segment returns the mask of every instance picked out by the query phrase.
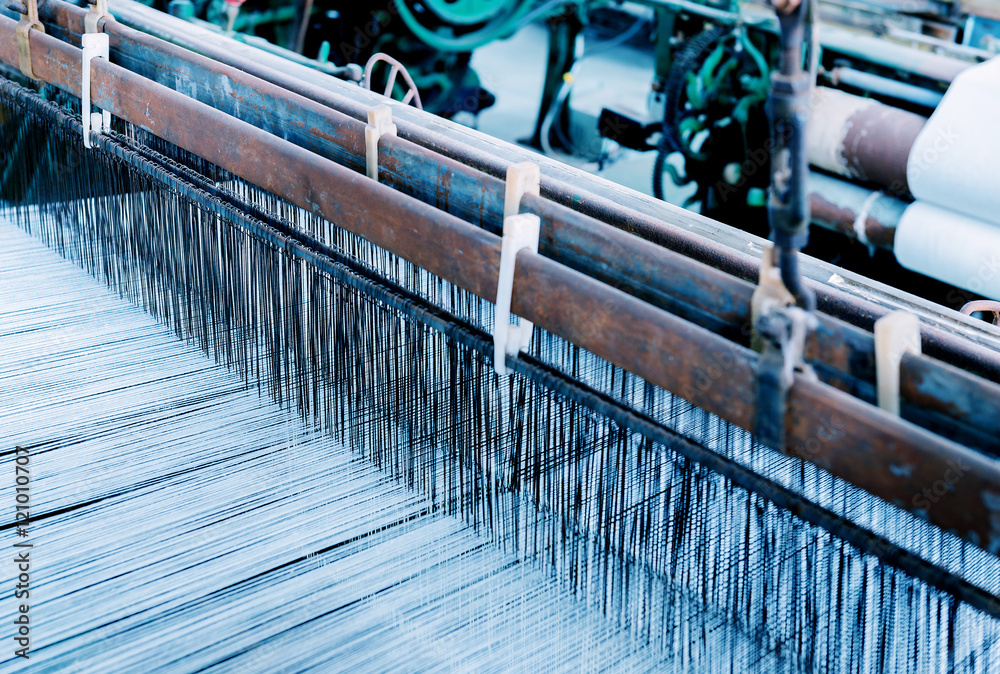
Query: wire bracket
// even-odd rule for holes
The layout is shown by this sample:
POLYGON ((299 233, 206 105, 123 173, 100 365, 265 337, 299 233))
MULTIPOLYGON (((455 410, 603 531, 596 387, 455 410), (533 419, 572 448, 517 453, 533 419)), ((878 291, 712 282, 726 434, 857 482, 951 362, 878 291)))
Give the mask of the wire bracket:
POLYGON ((812 379, 816 376, 812 369, 804 360, 807 337, 819 322, 813 313, 795 306, 795 298, 787 289, 781 280, 779 268, 773 263, 777 248, 768 245, 762 257, 759 282, 751 301, 752 323, 752 347, 761 353, 758 361, 756 375, 756 412, 754 434, 761 443, 775 450, 786 452, 785 431, 787 411, 787 396, 796 374, 812 379))
POLYGON ((510 323, 514 276, 517 254, 524 249, 537 254, 540 228, 540 218, 532 214, 519 214, 505 217, 501 251, 501 257, 494 317, 494 359, 495 371, 503 376, 510 372, 506 365, 507 355, 515 356, 529 347, 533 331, 533 323, 522 318, 517 326, 510 323))
POLYGON ((401 102, 405 105, 411 104, 418 109, 423 109, 418 88, 404 65, 394 58, 384 53, 379 52, 372 55, 364 67, 362 84, 364 88, 370 91, 372 87, 372 76, 375 65, 380 61, 384 61, 391 66, 383 96, 391 99, 396 82, 397 75, 402 74, 407 91, 401 102))
POLYGON ((751 344, 752 348, 759 352, 763 350, 763 343, 757 332, 757 327, 760 317, 778 308, 783 308, 796 303, 795 297, 788 290, 781 279, 780 270, 776 261, 778 250, 770 243, 765 246, 761 260, 758 284, 751 298, 751 325, 752 329, 751 344))
POLYGON ((368 177, 377 181, 379 168, 378 163, 378 144, 382 136, 396 136, 397 128, 392 119, 392 112, 390 107, 386 105, 380 105, 368 110, 368 124, 365 130, 367 173, 368 177))
POLYGON ((917 316, 911 313, 899 310, 891 313, 877 320, 874 327, 875 343, 877 392, 878 404, 880 408, 896 416, 900 415, 900 371, 903 355, 908 354, 920 355, 921 351, 920 324, 917 316))
POLYGON ((108 110, 91 113, 91 83, 92 61, 97 58, 108 60, 109 54, 109 36, 103 33, 86 33, 81 36, 82 46, 82 105, 81 109, 82 117, 84 147, 91 149, 91 133, 108 133, 111 129, 111 115, 108 110))
POLYGON ((9 8, 20 13, 21 17, 16 27, 16 38, 20 73, 33 80, 39 79, 33 74, 30 46, 30 30, 36 30, 44 34, 45 30, 38 16, 38 5, 37 0, 16 0, 7 4, 9 8))
POLYGON ((100 24, 101 20, 107 18, 113 18, 108 9, 108 5, 107 0, 88 0, 90 7, 84 18, 85 33, 97 33, 102 32, 100 24))

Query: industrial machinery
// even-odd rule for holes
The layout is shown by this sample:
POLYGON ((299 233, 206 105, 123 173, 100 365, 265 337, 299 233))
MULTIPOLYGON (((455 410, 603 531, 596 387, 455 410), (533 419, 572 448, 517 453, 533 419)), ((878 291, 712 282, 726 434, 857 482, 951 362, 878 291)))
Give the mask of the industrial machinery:
MULTIPOLYGON (((727 9, 673 1, 674 31, 689 31, 670 62, 688 75, 665 81, 666 111, 652 132, 607 113, 654 149, 678 143, 707 211, 724 196, 766 211, 767 240, 359 87, 359 61, 312 63, 220 34, 205 7, 173 5, 173 16, 129 0, 82 7, 52 0, 11 4, 0 22, 0 410, 11 479, 0 486, 15 563, 0 564, 10 620, 2 666, 45 671, 214 671, 633 670, 737 672, 996 672, 1000 658, 1000 336, 993 325, 807 255, 811 223, 824 217, 816 180, 867 193, 850 231, 875 246, 889 238, 904 264, 932 220, 990 235, 992 193, 973 192, 949 209, 945 193, 980 183, 991 136, 956 132, 920 172, 914 168, 961 114, 988 116, 994 61, 960 69, 931 118, 814 83, 830 64, 814 5, 779 1, 754 28, 727 9), (891 236, 869 223, 900 199, 869 188, 902 174, 910 197, 891 236), (915 138, 905 151, 880 153, 888 136, 915 138), (767 149, 754 172, 752 140, 767 149), (728 155, 740 135, 745 154, 728 155)), ((468 87, 477 106, 488 100, 456 56, 549 12, 547 4, 427 1, 403 23, 423 44, 395 53, 419 90, 426 79, 407 54, 446 60, 440 92, 420 89, 420 102, 444 112, 457 87, 468 87)), ((551 146, 568 96, 561 84, 543 107, 538 143, 551 146)), ((309 46, 315 7, 304 2, 290 32, 270 34, 309 46)), ((969 258, 960 267, 989 297, 990 267, 969 258)), ((965 249, 936 243, 935 265, 955 250, 990 251, 963 238, 965 249)), ((230 30, 247 11, 221 9, 230 30)), ((571 20, 552 29, 569 40, 571 20)))
MULTIPOLYGON (((990 263, 983 255, 995 248, 996 202, 982 203, 996 174, 969 159, 986 145, 994 149, 991 120, 972 113, 992 104, 983 98, 970 108, 970 93, 992 79, 989 65, 973 68, 997 55, 999 9, 992 3, 890 2, 822 2, 815 3, 815 55, 811 57, 813 122, 807 139, 813 224, 853 239, 856 245, 820 231, 807 252, 957 309, 975 300, 1000 299, 995 274, 986 279, 968 276, 966 268, 990 263)), ((702 213, 759 235, 767 232, 766 193, 771 175, 766 107, 767 81, 778 63, 778 23, 762 2, 699 3, 653 2, 655 33, 648 43, 657 53, 647 117, 607 106, 594 132, 633 149, 657 152, 652 192, 662 198, 664 180, 697 186, 687 205, 697 205, 702 213), (674 152, 683 158, 683 168, 677 171, 666 159, 674 152)), ((572 68, 574 50, 553 30, 552 102, 571 101, 571 84, 558 79, 572 68)), ((548 100, 542 102, 542 112, 551 111, 548 100)))
MULTIPOLYGON (((409 68, 427 109, 445 117, 483 111, 496 100, 469 65, 472 52, 543 19, 550 35, 548 64, 533 133, 523 141, 536 148, 605 166, 609 156, 600 139, 617 147, 655 154, 651 193, 663 199, 665 180, 695 189, 683 205, 754 234, 768 232, 766 200, 771 175, 766 102, 770 78, 779 61, 778 23, 766 0, 643 0, 625 3, 575 0, 440 0, 326 5, 308 0, 291 5, 174 0, 157 8, 326 72, 354 79, 373 55, 385 51, 409 68), (655 53, 648 105, 641 115, 610 102, 588 125, 593 113, 576 110, 573 95, 577 61, 623 41, 639 45, 655 53), (594 36, 596 49, 585 48, 594 36)), ((970 194, 983 192, 989 168, 969 164, 966 154, 979 151, 991 121, 967 119, 967 90, 979 87, 974 70, 951 86, 960 74, 1000 52, 1000 10, 991 2, 925 0, 809 0, 816 47, 810 58, 814 123, 807 143, 812 224, 835 233, 815 232, 807 253, 956 309, 1000 297, 996 273, 985 279, 968 277, 966 266, 990 264, 980 253, 994 248, 995 203, 966 207, 970 194), (927 126, 949 89, 953 98, 927 126), (931 161, 947 145, 950 162, 931 161), (951 130, 956 124, 970 130, 958 140, 951 130), (941 177, 957 172, 951 183, 941 177)), ((125 21, 156 34, 158 20, 130 9, 125 21)), ((994 314, 969 310, 987 321, 994 314)))

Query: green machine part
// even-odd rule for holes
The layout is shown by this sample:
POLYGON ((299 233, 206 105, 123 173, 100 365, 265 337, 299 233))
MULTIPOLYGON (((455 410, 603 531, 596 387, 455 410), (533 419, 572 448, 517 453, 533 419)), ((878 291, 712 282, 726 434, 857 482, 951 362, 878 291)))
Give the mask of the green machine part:
POLYGON ((502 12, 508 12, 519 0, 424 0, 423 4, 427 7, 443 21, 449 24, 464 26, 480 24, 492 19, 502 12))

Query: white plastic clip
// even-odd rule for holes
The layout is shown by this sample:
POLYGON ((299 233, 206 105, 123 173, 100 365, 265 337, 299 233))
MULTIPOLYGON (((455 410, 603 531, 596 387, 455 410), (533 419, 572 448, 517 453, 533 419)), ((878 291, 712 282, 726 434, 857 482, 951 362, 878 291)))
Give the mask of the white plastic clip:
POLYGON ((392 112, 390 107, 386 105, 380 105, 368 110, 368 124, 365 130, 367 173, 368 177, 378 181, 378 144, 381 136, 395 136, 398 128, 392 121, 392 112))
POLYGON ((91 7, 85 15, 84 20, 85 33, 96 33, 101 32, 99 24, 102 19, 107 18, 113 18, 108 9, 108 5, 107 0, 97 0, 89 3, 91 7))
POLYGON ((516 258, 519 252, 526 249, 534 253, 538 250, 540 223, 538 216, 531 214, 522 214, 505 217, 495 311, 494 336, 494 357, 495 369, 498 374, 509 374, 506 364, 506 355, 515 356, 529 347, 534 324, 522 318, 517 326, 510 323, 513 286, 516 258))
POLYGON ((521 197, 525 194, 539 195, 540 189, 540 170, 538 165, 528 161, 508 166, 506 177, 503 235, 495 314, 494 341, 495 351, 494 359, 496 373, 507 374, 506 355, 516 355, 529 347, 534 324, 522 318, 516 327, 510 324, 513 279, 517 253, 525 248, 536 254, 538 250, 540 219, 533 214, 519 214, 521 197))
POLYGON ((920 355, 921 351, 920 326, 918 317, 906 311, 895 311, 877 320, 874 327, 878 406, 884 410, 898 416, 900 412, 900 369, 903 355, 907 353, 920 355))
POLYGON ((98 133, 108 133, 111 129, 111 116, 109 111, 103 111, 99 113, 91 113, 91 62, 96 58, 108 59, 109 53, 109 36, 103 33, 86 33, 81 36, 83 50, 82 73, 82 108, 83 136, 84 144, 87 149, 92 147, 90 137, 91 132, 98 133))
POLYGON ((523 162, 508 166, 506 176, 504 215, 505 219, 520 212, 520 203, 523 195, 528 194, 538 196, 540 192, 540 169, 537 163, 523 162))

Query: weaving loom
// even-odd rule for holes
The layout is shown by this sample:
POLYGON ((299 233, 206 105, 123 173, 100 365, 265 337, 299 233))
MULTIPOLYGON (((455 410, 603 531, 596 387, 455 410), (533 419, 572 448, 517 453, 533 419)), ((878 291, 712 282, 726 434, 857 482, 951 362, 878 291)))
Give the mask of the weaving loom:
POLYGON ((760 257, 737 252, 623 201, 600 197, 576 173, 542 162, 540 190, 513 194, 509 156, 450 139, 424 115, 392 105, 396 134, 368 120, 372 96, 348 89, 324 91, 244 63, 240 70, 99 17, 112 51, 89 63, 92 104, 113 114, 112 130, 93 129, 85 149, 81 123, 83 10, 52 0, 40 9, 46 32, 29 30, 31 77, 25 76, 13 19, 0 18, 0 417, 8 477, 0 492, 14 514, 18 457, 30 457, 30 519, 5 519, 6 541, 30 552, 30 599, 14 600, 18 566, 3 563, 4 616, 30 615, 30 641, 7 619, 3 671, 350 671, 639 670, 729 672, 1000 672, 1000 351, 994 334, 921 308, 923 351, 898 358, 898 413, 878 409, 874 321, 910 299, 865 299, 816 282, 816 323, 783 401, 780 440, 759 441, 766 355, 751 350, 751 303, 760 257), (541 222, 539 252, 516 251, 510 311, 536 324, 527 351, 494 349, 502 241, 510 216, 541 222), (381 128, 381 140, 365 145, 366 130, 381 128))

